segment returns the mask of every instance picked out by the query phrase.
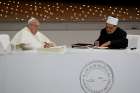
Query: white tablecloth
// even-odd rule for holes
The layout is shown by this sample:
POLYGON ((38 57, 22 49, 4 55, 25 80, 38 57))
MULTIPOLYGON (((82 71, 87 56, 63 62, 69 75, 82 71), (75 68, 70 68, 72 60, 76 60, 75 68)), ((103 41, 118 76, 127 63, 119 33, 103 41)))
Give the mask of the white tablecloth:
POLYGON ((102 61, 107 64, 112 68, 114 76, 114 81, 112 87, 108 93, 140 93, 140 72, 139 74, 140 68, 140 51, 138 50, 112 50, 106 49, 108 50, 100 49, 101 50, 95 49, 67 49, 67 52, 63 54, 54 53, 50 54, 46 53, 40 53, 29 51, 23 52, 11 53, 3 55, 0 55, 0 93, 84 93, 84 91, 81 86, 80 79, 80 74, 84 66, 92 62, 99 60, 102 61))

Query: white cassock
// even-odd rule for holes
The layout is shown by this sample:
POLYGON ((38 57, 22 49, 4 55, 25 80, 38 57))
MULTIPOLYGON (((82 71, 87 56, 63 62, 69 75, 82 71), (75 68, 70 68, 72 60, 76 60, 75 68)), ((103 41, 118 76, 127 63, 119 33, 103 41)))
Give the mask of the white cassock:
POLYGON ((40 32, 39 31, 34 35, 31 33, 29 28, 27 27, 24 28, 16 34, 12 40, 11 41, 12 46, 13 45, 22 44, 20 43, 28 44, 33 48, 43 48, 44 46, 44 42, 50 43, 54 43, 50 41, 49 38, 48 38, 40 32))

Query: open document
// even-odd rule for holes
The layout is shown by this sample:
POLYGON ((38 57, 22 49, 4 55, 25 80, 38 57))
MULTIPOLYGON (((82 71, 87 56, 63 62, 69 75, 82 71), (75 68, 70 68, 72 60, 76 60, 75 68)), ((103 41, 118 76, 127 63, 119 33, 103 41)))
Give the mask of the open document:
POLYGON ((58 46, 47 48, 38 48, 37 51, 39 52, 52 53, 65 53, 66 51, 66 45, 62 45, 64 46, 58 46))

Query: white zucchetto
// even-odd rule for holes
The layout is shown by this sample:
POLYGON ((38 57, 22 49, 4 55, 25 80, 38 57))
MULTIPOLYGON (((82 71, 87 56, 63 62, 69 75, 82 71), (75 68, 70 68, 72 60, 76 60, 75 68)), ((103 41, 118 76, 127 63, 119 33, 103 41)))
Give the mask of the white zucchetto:
POLYGON ((36 18, 32 17, 28 20, 28 24, 33 23, 31 22, 36 22, 38 26, 40 24, 38 20, 36 18))
POLYGON ((106 23, 114 25, 118 25, 118 23, 119 19, 117 18, 111 17, 113 16, 108 16, 106 23))

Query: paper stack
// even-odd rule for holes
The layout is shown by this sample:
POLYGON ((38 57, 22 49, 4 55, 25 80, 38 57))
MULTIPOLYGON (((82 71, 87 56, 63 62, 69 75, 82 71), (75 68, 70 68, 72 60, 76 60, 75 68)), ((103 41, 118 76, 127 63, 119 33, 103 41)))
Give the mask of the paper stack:
POLYGON ((58 46, 47 48, 38 48, 37 51, 39 52, 52 53, 65 53, 66 51, 66 46, 64 45, 62 46, 58 46))

